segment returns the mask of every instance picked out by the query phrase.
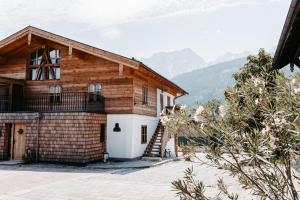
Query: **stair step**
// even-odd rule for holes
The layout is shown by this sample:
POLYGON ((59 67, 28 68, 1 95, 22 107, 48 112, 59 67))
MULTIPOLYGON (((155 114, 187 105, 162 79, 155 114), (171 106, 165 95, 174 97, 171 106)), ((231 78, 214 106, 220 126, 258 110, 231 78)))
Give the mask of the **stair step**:
POLYGON ((153 152, 152 150, 151 154, 154 155, 159 155, 161 153, 159 152, 153 152))

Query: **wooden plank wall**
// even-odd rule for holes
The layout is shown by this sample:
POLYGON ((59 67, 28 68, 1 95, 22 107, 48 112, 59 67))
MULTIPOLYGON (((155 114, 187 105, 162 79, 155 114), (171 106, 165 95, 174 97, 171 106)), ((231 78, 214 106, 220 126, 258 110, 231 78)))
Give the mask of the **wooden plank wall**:
POLYGON ((59 85, 62 87, 62 91, 75 92, 87 92, 89 83, 102 83, 102 94, 105 98, 105 109, 108 114, 130 114, 130 113, 153 116, 156 116, 157 108, 157 88, 161 88, 163 84, 156 81, 153 77, 153 75, 146 74, 146 71, 137 70, 124 66, 122 72, 119 71, 119 64, 84 53, 73 49, 71 57, 69 54, 69 48, 37 37, 32 37, 30 47, 26 44, 11 52, 4 58, 6 62, 0 63, 0 76, 5 77, 19 79, 26 79, 26 65, 29 54, 42 45, 47 45, 52 47, 61 49, 62 53, 61 77, 60 80, 32 81, 28 80, 26 81, 25 92, 29 94, 38 92, 49 93, 49 87, 53 85, 59 85), (143 96, 142 91, 143 86, 148 86, 148 104, 144 106, 142 100, 143 96))
POLYGON ((52 47, 61 49, 62 53, 61 77, 60 80, 32 81, 28 80, 26 81, 25 92, 28 94, 39 92, 48 93, 50 85, 59 85, 62 87, 62 91, 73 91, 88 92, 88 84, 93 83, 101 83, 102 87, 103 95, 106 99, 105 103, 106 113, 132 113, 133 107, 133 78, 130 74, 132 73, 129 68, 125 66, 123 74, 119 74, 119 64, 73 50, 72 57, 69 59, 68 52, 68 48, 48 41, 32 40, 31 46, 15 52, 13 52, 6 58, 6 62, 4 64, 0 64, 0 76, 4 77, 20 79, 26 79, 26 68, 27 58, 30 52, 43 45, 48 45, 52 47))

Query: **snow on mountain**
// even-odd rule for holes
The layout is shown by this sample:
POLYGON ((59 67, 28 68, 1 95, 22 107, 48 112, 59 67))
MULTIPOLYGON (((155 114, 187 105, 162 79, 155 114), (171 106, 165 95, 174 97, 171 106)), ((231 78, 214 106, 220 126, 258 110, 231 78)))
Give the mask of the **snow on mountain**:
POLYGON ((150 57, 148 58, 142 58, 141 61, 157 72, 164 76, 168 78, 172 78, 180 74, 182 74, 193 70, 200 69, 206 66, 207 65, 203 58, 198 55, 192 50, 188 48, 180 50, 169 52, 162 52, 156 53, 150 57))

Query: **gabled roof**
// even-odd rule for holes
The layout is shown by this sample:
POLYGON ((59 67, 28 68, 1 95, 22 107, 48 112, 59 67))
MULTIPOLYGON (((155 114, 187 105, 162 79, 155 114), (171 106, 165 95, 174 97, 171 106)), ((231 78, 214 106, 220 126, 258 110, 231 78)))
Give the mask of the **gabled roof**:
POLYGON ((300 63, 296 63, 299 61, 300 49, 299 50, 300 43, 300 39, 299 34, 300 36, 300 0, 293 0, 290 7, 287 17, 285 22, 277 49, 274 57, 273 64, 274 68, 279 69, 291 63, 299 65, 300 63))
POLYGON ((32 26, 29 26, 0 41, 0 50, 5 47, 13 43, 17 40, 28 36, 28 38, 33 35, 52 41, 73 49, 76 49, 83 52, 117 63, 130 67, 134 69, 144 68, 145 69, 159 79, 165 81, 170 85, 178 90, 181 94, 188 94, 186 91, 174 83, 153 70, 151 69, 141 62, 133 58, 131 59, 114 53, 97 48, 77 41, 55 34, 49 32, 32 26))

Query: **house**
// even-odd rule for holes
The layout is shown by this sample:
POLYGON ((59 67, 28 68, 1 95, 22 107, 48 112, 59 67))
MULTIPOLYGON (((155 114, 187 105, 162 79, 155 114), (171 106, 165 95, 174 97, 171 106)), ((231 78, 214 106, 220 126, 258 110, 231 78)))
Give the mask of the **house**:
POLYGON ((280 69, 289 64, 290 64, 292 70, 296 64, 297 67, 300 67, 300 62, 299 58, 300 54, 300 39, 299 35, 300 29, 300 0, 293 0, 290 7, 285 23, 283 29, 280 39, 274 58, 273 64, 274 68, 279 69, 280 69))
POLYGON ((25 153, 31 154, 37 161, 78 163, 86 163, 102 159, 105 152, 109 153, 109 158, 121 160, 137 159, 144 155, 151 156, 163 156, 166 148, 170 149, 171 153, 175 155, 175 138, 165 134, 163 126, 159 121, 160 112, 167 106, 174 106, 176 98, 188 93, 169 80, 160 75, 139 61, 131 59, 78 42, 34 27, 30 26, 0 41, 0 159, 4 160, 11 159, 20 160, 25 153))

